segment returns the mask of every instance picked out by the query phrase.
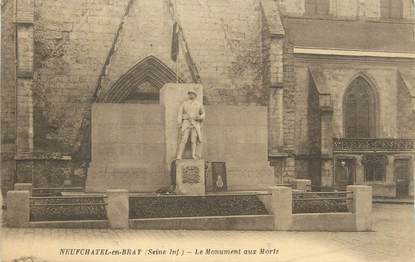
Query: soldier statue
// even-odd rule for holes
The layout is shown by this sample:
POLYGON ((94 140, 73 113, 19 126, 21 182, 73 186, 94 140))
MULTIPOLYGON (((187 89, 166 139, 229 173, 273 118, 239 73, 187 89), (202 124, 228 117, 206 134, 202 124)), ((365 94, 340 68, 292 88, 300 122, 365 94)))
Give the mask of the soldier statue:
POLYGON ((188 99, 183 102, 179 109, 178 115, 177 122, 179 129, 179 143, 178 148, 177 155, 176 159, 182 159, 186 144, 190 136, 191 146, 191 153, 192 159, 200 159, 201 156, 196 154, 196 149, 199 144, 202 143, 201 125, 205 117, 205 113, 203 105, 196 100, 197 94, 193 89, 188 92, 188 99))

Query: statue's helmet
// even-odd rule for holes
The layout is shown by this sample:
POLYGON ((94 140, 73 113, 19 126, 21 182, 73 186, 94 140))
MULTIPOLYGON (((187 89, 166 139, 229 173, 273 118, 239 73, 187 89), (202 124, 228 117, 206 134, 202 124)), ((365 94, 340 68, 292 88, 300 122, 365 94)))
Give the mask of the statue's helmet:
POLYGON ((197 98, 197 94, 195 90, 192 89, 187 92, 189 94, 194 94, 197 98))

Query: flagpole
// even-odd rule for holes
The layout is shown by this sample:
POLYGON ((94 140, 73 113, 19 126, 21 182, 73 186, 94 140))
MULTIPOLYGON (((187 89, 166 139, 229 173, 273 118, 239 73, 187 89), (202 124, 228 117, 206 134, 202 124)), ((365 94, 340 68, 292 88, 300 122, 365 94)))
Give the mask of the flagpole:
MULTIPOLYGON (((177 29, 176 27, 177 32, 178 44, 180 41, 179 37, 180 29, 180 25, 178 19, 178 15, 177 0, 175 0, 175 23, 177 23, 177 29)), ((178 74, 179 66, 179 49, 181 48, 178 48, 178 51, 176 61, 176 83, 179 83, 179 72, 178 74)), ((180 44, 179 45, 180 47, 180 44)))

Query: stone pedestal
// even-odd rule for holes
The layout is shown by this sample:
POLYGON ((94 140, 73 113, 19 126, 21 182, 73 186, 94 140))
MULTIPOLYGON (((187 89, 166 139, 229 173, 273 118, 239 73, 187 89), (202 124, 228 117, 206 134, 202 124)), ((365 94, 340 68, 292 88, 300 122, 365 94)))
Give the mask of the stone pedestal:
POLYGON ((106 193, 107 195, 107 208, 106 208, 108 220, 111 228, 114 229, 127 229, 129 226, 128 222, 129 214, 129 207, 128 190, 120 189, 108 189, 106 193))
POLYGON ((28 227, 29 223, 30 215, 30 195, 29 191, 7 191, 7 210, 6 214, 7 224, 10 227, 28 227))
POLYGON ((292 189, 287 187, 282 187, 276 186, 278 187, 270 187, 271 195, 272 193, 271 200, 271 210, 273 215, 274 221, 274 230, 290 230, 292 225, 292 189))
POLYGON ((293 181, 294 187, 295 189, 307 192, 307 191, 311 191, 311 180, 305 179, 296 179, 293 181))
POLYGON ((14 184, 14 190, 17 191, 28 191, 30 196, 32 195, 32 183, 18 183, 14 184))
POLYGON ((184 160, 176 160, 176 194, 183 195, 205 195, 205 171, 204 173, 205 165, 205 160, 182 159, 184 160))
POLYGON ((347 191, 353 192, 353 212, 355 216, 356 230, 359 231, 367 231, 371 230, 372 226, 372 187, 368 186, 358 185, 347 185, 347 191))

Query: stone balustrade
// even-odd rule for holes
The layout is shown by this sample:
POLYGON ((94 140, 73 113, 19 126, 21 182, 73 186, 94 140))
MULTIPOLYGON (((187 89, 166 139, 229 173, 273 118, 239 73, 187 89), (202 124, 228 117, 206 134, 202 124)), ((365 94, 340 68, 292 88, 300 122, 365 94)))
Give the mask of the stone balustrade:
POLYGON ((379 151, 415 151, 415 140, 411 139, 406 139, 384 138, 333 138, 333 152, 346 152, 379 151))

